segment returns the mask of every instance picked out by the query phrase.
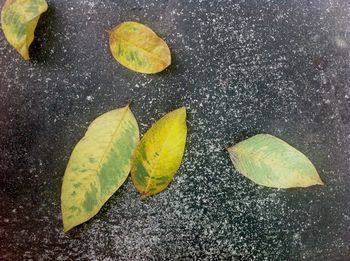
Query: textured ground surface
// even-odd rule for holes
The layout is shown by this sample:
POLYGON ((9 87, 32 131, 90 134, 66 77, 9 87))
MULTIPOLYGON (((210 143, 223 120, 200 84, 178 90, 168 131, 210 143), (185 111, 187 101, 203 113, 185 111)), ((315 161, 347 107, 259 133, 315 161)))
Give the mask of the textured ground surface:
POLYGON ((211 259, 264 260, 346 260, 350 255, 350 61, 350 2, 346 0, 317 0, 313 1, 269 0, 211 1, 166 0, 113 1, 81 0, 77 1, 49 0, 49 11, 41 18, 36 40, 31 49, 31 62, 24 62, 0 35, 0 260, 7 260, 115 260, 211 259), (188 143, 183 165, 169 188, 159 195, 141 202, 130 180, 113 196, 96 217, 65 235, 60 215, 60 186, 69 155, 91 121, 103 112, 125 105, 130 99, 142 132, 166 112, 183 105, 188 108, 188 143), (271 133, 285 140, 302 151, 313 161, 326 185, 302 189, 279 190, 260 187, 250 182, 233 170, 224 148, 261 131, 271 133), (173 65, 164 72, 153 76, 142 75, 125 69, 115 62, 109 51, 107 30, 124 20, 134 20, 147 24, 166 40, 172 51, 173 65))

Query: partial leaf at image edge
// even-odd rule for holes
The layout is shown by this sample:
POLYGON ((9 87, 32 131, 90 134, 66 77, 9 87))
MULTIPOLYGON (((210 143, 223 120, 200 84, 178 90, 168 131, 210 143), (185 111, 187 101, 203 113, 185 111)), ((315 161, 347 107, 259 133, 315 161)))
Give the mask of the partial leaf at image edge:
POLYGON ((138 192, 141 193, 142 198, 154 195, 164 190, 169 185, 181 164, 185 148, 187 131, 186 120, 186 110, 184 106, 167 114, 154 124, 146 133, 138 145, 135 151, 132 162, 131 174, 132 180, 138 192))
POLYGON ((74 149, 69 161, 64 175, 61 194, 61 206, 64 229, 66 231, 88 220, 96 214, 104 204, 124 182, 130 173, 132 155, 139 140, 139 130, 137 122, 133 114, 128 106, 105 113, 95 119, 90 125, 85 135, 78 143, 74 149))
POLYGON ((268 134, 258 134, 231 147, 228 150, 231 160, 237 171, 257 184, 269 187, 280 188, 306 187, 314 185, 324 185, 318 174, 316 169, 309 159, 302 153, 287 143, 280 139, 268 134))
POLYGON ((8 42, 20 53, 24 60, 29 60, 29 47, 34 39, 34 33, 41 14, 45 12, 49 8, 45 0, 7 0, 4 5, 2 9, 1 16, 1 26, 5 36, 8 42))
POLYGON ((128 22, 124 22, 112 29, 109 35, 110 47, 113 57, 121 64, 131 70, 142 73, 149 74, 157 73, 168 67, 171 63, 171 56, 169 48, 165 42, 154 32, 148 27, 140 23, 129 21, 128 22))

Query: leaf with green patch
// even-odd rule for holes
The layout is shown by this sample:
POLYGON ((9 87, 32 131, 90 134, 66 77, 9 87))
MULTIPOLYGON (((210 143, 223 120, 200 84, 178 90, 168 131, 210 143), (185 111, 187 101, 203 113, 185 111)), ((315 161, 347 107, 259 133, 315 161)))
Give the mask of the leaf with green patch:
POLYGON ((124 182, 129 174, 131 166, 131 158, 135 148, 139 140, 139 129, 136 120, 129 107, 127 106, 106 113, 94 120, 90 125, 85 135, 78 143, 74 149, 69 161, 64 175, 61 194, 61 205, 64 229, 66 231, 92 218, 100 209, 103 205, 124 182))
POLYGON ((136 189, 141 193, 142 197, 150 196, 158 193, 164 190, 169 185, 181 164, 185 148, 187 130, 186 121, 186 110, 184 106, 167 114, 157 122, 149 129, 141 140, 136 149, 132 161, 131 176, 136 189))
POLYGON ((316 185, 323 185, 315 167, 306 156, 284 141, 271 135, 265 134, 258 134, 227 149, 231 159, 237 171, 257 184, 269 187, 280 188, 305 187, 316 185))
POLYGON ((1 15, 1 22, 3 31, 5 36, 8 41, 21 55, 25 60, 29 60, 29 45, 33 42, 34 38, 34 32, 40 17, 42 13, 43 13, 47 10, 48 6, 45 0, 7 0, 2 10, 1 15))
POLYGON ((112 29, 109 35, 110 41, 110 47, 113 57, 121 64, 131 70, 142 73, 151 74, 157 73, 163 70, 171 64, 171 56, 170 51, 166 43, 159 37, 148 27, 140 23, 128 21, 130 22, 124 22, 112 29))

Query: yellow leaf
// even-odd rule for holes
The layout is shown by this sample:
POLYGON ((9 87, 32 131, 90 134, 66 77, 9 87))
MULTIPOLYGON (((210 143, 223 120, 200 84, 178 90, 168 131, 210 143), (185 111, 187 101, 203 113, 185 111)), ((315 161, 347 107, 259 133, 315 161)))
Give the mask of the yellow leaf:
POLYGON ((131 174, 133 182, 137 190, 141 193, 142 197, 150 196, 158 193, 164 190, 171 181, 180 166, 183 156, 185 147, 187 130, 186 123, 186 111, 185 106, 167 114, 157 122, 149 129, 141 140, 136 149, 132 161, 131 174))
POLYGON ((75 147, 70 159, 64 175, 61 194, 61 205, 64 229, 66 231, 88 220, 96 214, 102 206, 125 181, 130 171, 132 155, 139 140, 139 129, 135 118, 128 106, 111 111, 102 115, 93 121, 89 127, 85 135, 75 147))
POLYGON ((25 60, 29 60, 29 45, 33 42, 34 38, 34 32, 41 14, 47 10, 48 6, 45 0, 7 0, 2 10, 1 15, 1 22, 3 31, 5 36, 8 41, 21 55, 25 60))
POLYGON ((314 185, 323 185, 315 167, 306 156, 284 141, 278 138, 268 134, 258 134, 231 147, 228 150, 231 159, 237 171, 259 185, 277 188, 307 187, 314 185))
POLYGON ((131 22, 125 22, 113 28, 109 35, 110 41, 110 48, 113 56, 119 63, 131 70, 142 73, 150 74, 157 73, 163 70, 171 64, 171 56, 170 51, 166 43, 160 38, 148 27, 139 23, 129 21, 131 22))

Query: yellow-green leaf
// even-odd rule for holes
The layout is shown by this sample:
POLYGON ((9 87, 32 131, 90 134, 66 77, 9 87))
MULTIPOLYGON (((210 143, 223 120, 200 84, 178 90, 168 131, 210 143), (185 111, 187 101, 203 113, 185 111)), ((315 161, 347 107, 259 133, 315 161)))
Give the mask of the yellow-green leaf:
POLYGON ((132 162, 131 174, 133 182, 137 190, 141 193, 142 197, 150 196, 158 193, 164 190, 172 180, 180 165, 183 157, 185 147, 187 130, 186 121, 186 110, 184 106, 167 114, 152 126, 146 133, 138 145, 135 151, 132 162))
POLYGON ((61 205, 64 229, 66 231, 88 220, 96 214, 102 206, 125 181, 130 171, 132 155, 139 140, 139 129, 135 118, 128 106, 126 106, 106 113, 95 119, 89 127, 85 135, 79 142, 74 149, 65 172, 62 186, 61 197, 61 205))
POLYGON ((159 37, 148 27, 140 23, 128 21, 130 22, 124 22, 112 29, 109 36, 110 40, 110 48, 113 56, 119 63, 131 70, 142 73, 150 74, 157 73, 163 70, 171 64, 171 56, 170 51, 166 43, 159 37))
POLYGON ((228 150, 231 159, 237 171, 259 185, 278 188, 307 187, 313 185, 323 185, 315 167, 306 156, 287 143, 280 139, 268 134, 259 134, 230 147, 228 150))
POLYGON ((34 38, 34 32, 41 14, 47 10, 48 6, 45 0, 7 0, 2 10, 1 15, 1 23, 4 34, 9 43, 18 51, 25 60, 29 60, 29 45, 33 42, 34 38))

